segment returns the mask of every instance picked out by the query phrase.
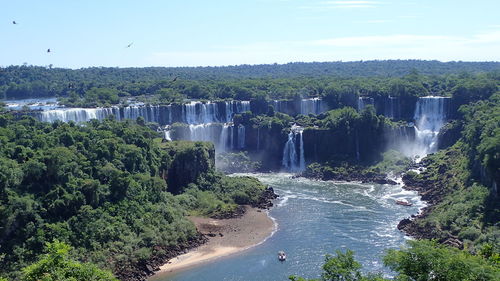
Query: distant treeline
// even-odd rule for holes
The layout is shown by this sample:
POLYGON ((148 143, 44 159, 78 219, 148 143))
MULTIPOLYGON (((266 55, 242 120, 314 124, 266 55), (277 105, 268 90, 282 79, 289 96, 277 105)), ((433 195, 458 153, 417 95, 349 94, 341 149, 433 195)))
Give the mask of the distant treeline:
POLYGON ((346 92, 355 92, 361 95, 389 95, 396 96, 403 95, 407 92, 417 91, 421 95, 429 94, 442 95, 457 85, 456 81, 488 72, 488 77, 499 77, 500 62, 448 62, 409 60, 394 60, 392 61, 377 61, 306 63, 292 63, 281 65, 249 65, 218 67, 174 67, 120 68, 84 68, 76 70, 35 66, 11 66, 0 69, 0 97, 12 99, 56 96, 69 98, 65 101, 68 105, 91 106, 119 103, 119 97, 146 95, 158 95, 158 101, 167 102, 186 98, 199 99, 256 99, 261 98, 288 99, 298 95, 305 96, 318 96, 325 95, 329 87, 346 92))

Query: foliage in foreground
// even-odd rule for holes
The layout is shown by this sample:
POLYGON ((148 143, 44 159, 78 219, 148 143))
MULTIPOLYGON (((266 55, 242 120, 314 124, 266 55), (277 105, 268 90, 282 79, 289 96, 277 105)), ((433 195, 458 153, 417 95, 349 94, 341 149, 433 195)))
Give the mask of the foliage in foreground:
POLYGON ((500 261, 498 253, 494 253, 487 251, 482 252, 483 255, 473 255, 465 251, 439 244, 433 241, 424 240, 420 241, 408 241, 408 248, 404 248, 400 250, 389 250, 384 259, 384 264, 398 273, 397 280, 414 280, 418 281, 431 280, 441 280, 445 281, 464 280, 477 281, 500 280, 500 261))
POLYGON ((82 263, 72 260, 69 255, 71 250, 70 246, 64 243, 55 240, 54 242, 46 244, 46 254, 40 258, 37 262, 23 269, 23 275, 20 281, 119 281, 109 271, 105 271, 98 268, 95 265, 87 263, 82 263))
MULTIPOLYGON (((389 250, 384 258, 384 264, 397 273, 394 279, 402 281, 425 281, 429 280, 444 281, 468 280, 473 281, 478 281, 499 280, 500 276, 500 257, 498 253, 491 252, 492 247, 486 247, 484 251, 479 255, 473 255, 467 252, 439 244, 433 241, 425 240, 419 241, 408 241, 408 247, 397 250, 389 250)), ((307 279, 295 276, 290 276, 289 279, 293 281, 378 281, 389 280, 382 277, 381 274, 368 273, 366 274, 362 273, 360 263, 354 259, 354 253, 348 249, 346 252, 337 251, 335 256, 327 255, 323 267, 323 272, 320 279, 307 279)))

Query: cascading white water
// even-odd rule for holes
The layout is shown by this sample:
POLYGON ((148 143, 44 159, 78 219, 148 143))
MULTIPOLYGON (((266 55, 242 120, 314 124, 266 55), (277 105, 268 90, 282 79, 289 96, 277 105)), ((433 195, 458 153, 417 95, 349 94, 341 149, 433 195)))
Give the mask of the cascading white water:
POLYGON ((170 141, 172 141, 171 135, 171 131, 167 129, 164 131, 164 139, 170 141))
POLYGON ((300 130, 299 133, 300 146, 299 147, 299 171, 304 171, 305 169, 305 158, 304 153, 303 130, 300 130))
POLYGON ((405 127, 398 127, 393 129, 393 142, 389 146, 398 150, 407 156, 413 158, 418 162, 428 154, 437 151, 438 134, 440 130, 446 122, 447 116, 446 111, 448 107, 449 98, 445 97, 428 96, 426 97, 421 97, 417 100, 414 115, 415 124, 410 123, 405 127))
POLYGON ((374 99, 370 97, 359 97, 358 99, 358 103, 357 107, 358 111, 362 111, 367 105, 374 105, 374 99))
POLYGON ((195 141, 201 141, 212 142, 216 148, 220 148, 224 142, 220 139, 222 134, 217 127, 212 124, 208 123, 209 124, 202 124, 192 125, 194 124, 189 125, 189 135, 188 140, 195 141))
POLYGON ((297 105, 297 101, 285 100, 286 101, 277 100, 273 100, 272 104, 276 112, 280 112, 291 115, 301 114, 306 115, 312 114, 317 115, 326 111, 327 111, 327 107, 321 98, 311 98, 301 99, 297 105))
POLYGON ((225 114, 219 114, 219 108, 217 103, 209 102, 203 103, 198 101, 194 101, 185 104, 182 107, 182 119, 184 123, 191 124, 199 124, 218 123, 222 123, 231 122, 234 114, 239 113, 245 112, 250 110, 250 101, 225 101, 225 114))
POLYGON ((167 124, 171 124, 173 123, 172 112, 172 106, 170 105, 167 106, 168 113, 168 117, 167 124))
POLYGON ((237 113, 241 113, 244 112, 249 111, 251 110, 250 106, 250 102, 248 101, 241 101, 237 102, 237 113))
POLYGON ((196 104, 199 102, 192 102, 182 105, 182 113, 183 121, 188 124, 196 124, 197 122, 196 108, 196 104))
POLYGON ((230 143, 232 140, 229 136, 231 127, 232 126, 226 123, 224 124, 223 124, 219 140, 219 143, 217 147, 218 148, 218 152, 222 152, 232 148, 230 143), (229 147, 228 145, 229 142, 229 147))
POLYGON ((272 103, 273 106, 275 111, 279 112, 283 112, 282 103, 281 101, 277 100, 273 100, 272 103))
POLYGON ((138 103, 120 108, 116 106, 105 108, 53 108, 35 113, 34 114, 40 121, 51 122, 58 120, 65 122, 73 121, 76 122, 85 122, 94 119, 101 120, 112 114, 115 116, 116 120, 135 119, 142 117, 148 122, 154 122, 163 125, 171 124, 178 121, 190 124, 224 123, 231 122, 234 114, 244 112, 250 110, 250 101, 226 101, 221 109, 226 112, 219 112, 219 104, 222 102, 208 102, 204 103, 197 101, 193 101, 180 106, 181 116, 174 116, 173 111, 174 105, 146 105, 138 103))
POLYGON ((37 115, 40 121, 47 122, 53 122, 57 120, 65 122, 73 121, 78 123, 90 121, 92 119, 102 120, 111 115, 115 116, 116 120, 121 120, 130 119, 134 120, 141 116, 148 122, 154 122, 159 123, 160 119, 160 107, 156 105, 140 106, 134 105, 121 108, 117 107, 97 108, 62 108, 43 111, 37 115))
POLYGON ((240 149, 244 149, 245 147, 245 126, 241 124, 238 127, 238 148, 240 149))
POLYGON ((157 105, 146 105, 148 106, 140 105, 142 106, 136 105, 132 105, 122 108, 123 116, 119 112, 115 115, 117 120, 127 119, 135 120, 139 117, 143 117, 145 121, 150 122, 160 123, 160 107, 157 105))
POLYGON ((70 108, 54 109, 40 112, 38 116, 39 120, 43 122, 53 122, 57 120, 64 122, 74 121, 78 123, 90 121, 92 119, 96 119, 101 120, 112 114, 115 115, 119 115, 119 111, 117 107, 112 107, 110 108, 70 108))
POLYGON ((323 101, 319 98, 311 98, 309 99, 303 99, 301 100, 300 109, 300 114, 306 115, 310 114, 314 114, 317 115, 325 111, 322 102, 323 101))
POLYGON ((234 113, 233 108, 233 103, 235 102, 225 102, 225 122, 228 122, 233 119, 232 118, 234 113))
MULTIPOLYGON (((180 140, 201 141, 212 142, 215 147, 217 152, 222 152, 227 151, 233 148, 232 144, 233 142, 233 125, 228 123, 222 124, 208 123, 206 124, 190 124, 188 128, 187 134, 176 134, 174 140, 180 140)), ((165 137, 168 140, 172 140, 172 138, 168 139, 167 134, 168 132, 168 137, 172 137, 171 136, 168 125, 165 129, 166 130, 165 137)))
POLYGON ((419 98, 417 102, 414 116, 415 122, 415 156, 419 156, 422 157, 437 150, 438 133, 446 121, 446 108, 449 98, 445 97, 428 96, 419 98))
POLYGON ((288 171, 293 172, 300 172, 305 170, 305 162, 303 142, 303 128, 293 125, 290 132, 288 135, 288 140, 285 144, 283 152, 282 164, 284 168, 288 171), (297 144, 299 144, 299 153, 297 153, 297 144))
POLYGON ((384 115, 389 118, 396 118, 396 112, 397 102, 397 98, 389 96, 385 103, 384 108, 384 115))

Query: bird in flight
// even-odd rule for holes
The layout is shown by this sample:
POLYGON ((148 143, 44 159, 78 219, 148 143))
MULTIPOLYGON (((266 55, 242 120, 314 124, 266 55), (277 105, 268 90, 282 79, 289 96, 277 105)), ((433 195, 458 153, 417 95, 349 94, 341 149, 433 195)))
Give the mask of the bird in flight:
POLYGON ((18 23, 16 21, 12 21, 12 25, 13 23, 14 25, 18 23))
POLYGON ((176 75, 172 81, 173 82, 174 82, 178 79, 178 75, 177 77, 176 75))
POLYGON ((133 42, 129 44, 125 47, 127 48, 130 48, 133 44, 133 42))
POLYGON ((50 47, 48 50, 47 48, 47 53, 50 53, 51 51, 50 47))

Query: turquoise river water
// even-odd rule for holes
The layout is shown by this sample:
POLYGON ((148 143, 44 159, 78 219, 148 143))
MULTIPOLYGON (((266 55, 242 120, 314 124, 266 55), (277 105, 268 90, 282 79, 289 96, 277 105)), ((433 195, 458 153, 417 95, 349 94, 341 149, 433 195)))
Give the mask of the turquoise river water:
POLYGON ((361 262, 365 270, 380 272, 390 276, 390 271, 382 265, 382 257, 386 249, 399 247, 405 244, 406 238, 396 227, 400 220, 418 212, 423 205, 416 193, 404 190, 399 186, 388 185, 314 181, 303 178, 292 178, 291 174, 270 173, 266 174, 252 174, 264 183, 273 187, 279 196, 269 214, 278 225, 277 231, 263 243, 240 253, 226 257, 167 276, 156 276, 150 279, 157 281, 246 280, 273 281, 288 280, 288 276, 294 274, 309 278, 316 278, 320 276, 325 254, 334 254, 336 249, 350 249, 354 251, 357 260, 361 262), (412 208, 394 204, 399 199, 405 199, 413 203, 412 208), (277 253, 281 249, 287 253, 287 259, 284 263, 277 260, 277 253))

